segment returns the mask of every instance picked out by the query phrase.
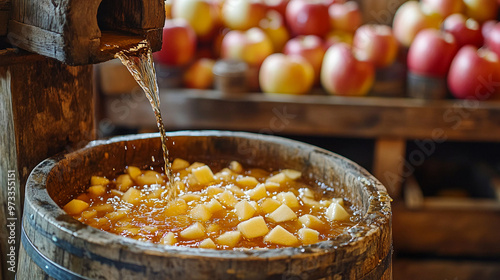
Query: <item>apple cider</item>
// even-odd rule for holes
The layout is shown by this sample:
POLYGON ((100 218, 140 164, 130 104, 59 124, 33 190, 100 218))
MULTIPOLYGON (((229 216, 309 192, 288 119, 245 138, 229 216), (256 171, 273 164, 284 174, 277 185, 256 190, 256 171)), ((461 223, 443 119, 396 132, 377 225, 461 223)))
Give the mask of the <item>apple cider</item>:
POLYGON ((174 187, 178 195, 168 200, 169 181, 165 175, 152 169, 144 170, 128 165, 124 173, 112 179, 96 176, 91 177, 88 189, 64 206, 64 210, 70 215, 82 222, 98 229, 143 241, 168 245, 217 249, 230 249, 241 248, 250 249, 265 248, 269 249, 312 244, 336 237, 354 224, 355 216, 348 202, 340 198, 326 197, 325 192, 318 192, 303 180, 301 172, 289 169, 277 171, 269 171, 257 168, 245 168, 238 162, 234 161, 216 172, 206 164, 198 162, 190 163, 182 159, 175 159, 172 164, 174 187))

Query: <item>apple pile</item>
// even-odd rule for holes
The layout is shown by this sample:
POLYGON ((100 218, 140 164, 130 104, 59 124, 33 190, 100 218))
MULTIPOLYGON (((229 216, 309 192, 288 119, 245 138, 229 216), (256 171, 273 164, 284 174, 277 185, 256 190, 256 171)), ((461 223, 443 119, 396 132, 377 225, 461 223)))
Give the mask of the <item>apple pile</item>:
POLYGON ((340 0, 166 0, 167 16, 163 34, 163 49, 155 54, 155 59, 158 64, 168 67, 180 67, 184 69, 184 87, 205 89, 213 86, 212 68, 217 59, 231 59, 245 62, 249 69, 250 85, 257 85, 256 89, 267 93, 306 94, 314 87, 320 87, 330 94, 346 96, 365 96, 375 83, 375 73, 391 67, 401 50, 408 49, 407 60, 408 69, 412 74, 447 80, 449 90, 457 98, 486 99, 498 93, 500 80, 500 23, 496 22, 499 0, 431 0, 409 1, 400 6, 395 15, 393 25, 363 24, 361 10, 356 1, 340 0))
POLYGON ((401 46, 408 48, 407 65, 409 73, 432 79, 441 79, 447 85, 450 92, 455 98, 485 100, 499 97, 500 91, 500 24, 496 21, 498 14, 499 4, 497 0, 422 0, 420 1, 409 1, 400 6, 395 15, 393 26, 394 35, 401 46))
POLYGON ((375 78, 375 69, 387 67, 395 61, 398 50, 398 44, 390 26, 376 25, 362 25, 362 16, 360 8, 356 2, 344 0, 172 0, 166 2, 167 19, 163 31, 163 47, 161 51, 154 54, 156 63, 166 67, 183 68, 184 87, 205 89, 211 87, 213 83, 212 67, 217 59, 231 59, 245 62, 253 75, 257 89, 267 93, 306 94, 314 87, 321 87, 331 94, 351 96, 364 96, 371 89, 375 78))

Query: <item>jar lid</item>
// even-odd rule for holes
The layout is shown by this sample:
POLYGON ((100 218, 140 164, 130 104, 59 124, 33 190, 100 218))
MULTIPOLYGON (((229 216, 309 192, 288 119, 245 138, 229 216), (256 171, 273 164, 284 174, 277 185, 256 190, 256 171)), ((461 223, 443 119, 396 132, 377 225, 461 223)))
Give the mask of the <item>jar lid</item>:
POLYGON ((223 76, 240 76, 245 75, 248 70, 248 65, 244 62, 239 60, 229 59, 222 59, 217 61, 214 65, 213 70, 212 70, 214 75, 223 76))

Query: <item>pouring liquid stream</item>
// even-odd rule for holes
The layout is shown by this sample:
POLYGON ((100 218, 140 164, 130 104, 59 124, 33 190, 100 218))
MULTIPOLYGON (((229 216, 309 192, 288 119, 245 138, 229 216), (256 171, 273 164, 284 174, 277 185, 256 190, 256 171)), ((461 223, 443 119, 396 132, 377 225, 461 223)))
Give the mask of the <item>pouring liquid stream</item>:
POLYGON ((152 57, 152 50, 147 42, 141 42, 136 48, 125 51, 118 52, 115 56, 120 59, 143 90, 151 105, 155 116, 160 135, 165 165, 165 173, 168 179, 169 184, 168 188, 167 199, 173 199, 177 194, 174 186, 173 173, 171 169, 171 164, 169 160, 169 152, 167 146, 167 139, 163 122, 160 110, 159 90, 157 82, 155 70, 152 57))

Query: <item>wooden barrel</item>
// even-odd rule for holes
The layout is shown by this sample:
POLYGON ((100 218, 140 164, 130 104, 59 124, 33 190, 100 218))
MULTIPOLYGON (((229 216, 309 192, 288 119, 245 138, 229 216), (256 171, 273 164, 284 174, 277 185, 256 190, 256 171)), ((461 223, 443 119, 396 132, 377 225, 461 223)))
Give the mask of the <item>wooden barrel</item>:
POLYGON ((22 234, 22 245, 17 279, 236 279, 391 279, 392 236, 390 199, 384 187, 365 170, 354 163, 331 152, 309 145, 279 137, 237 132, 203 131, 169 133, 171 156, 206 162, 237 160, 247 165, 268 168, 293 168, 301 171, 311 179, 319 180, 335 188, 334 194, 349 199, 362 217, 358 223, 335 239, 301 247, 263 250, 244 250, 222 251, 207 249, 174 247, 147 243, 101 231, 81 223, 65 213, 60 207, 70 200, 70 195, 83 191, 91 175, 113 176, 127 165, 142 166, 160 164, 161 154, 160 142, 157 133, 113 138, 105 141, 96 141, 78 151, 48 159, 39 164, 30 175, 27 185, 22 234))

